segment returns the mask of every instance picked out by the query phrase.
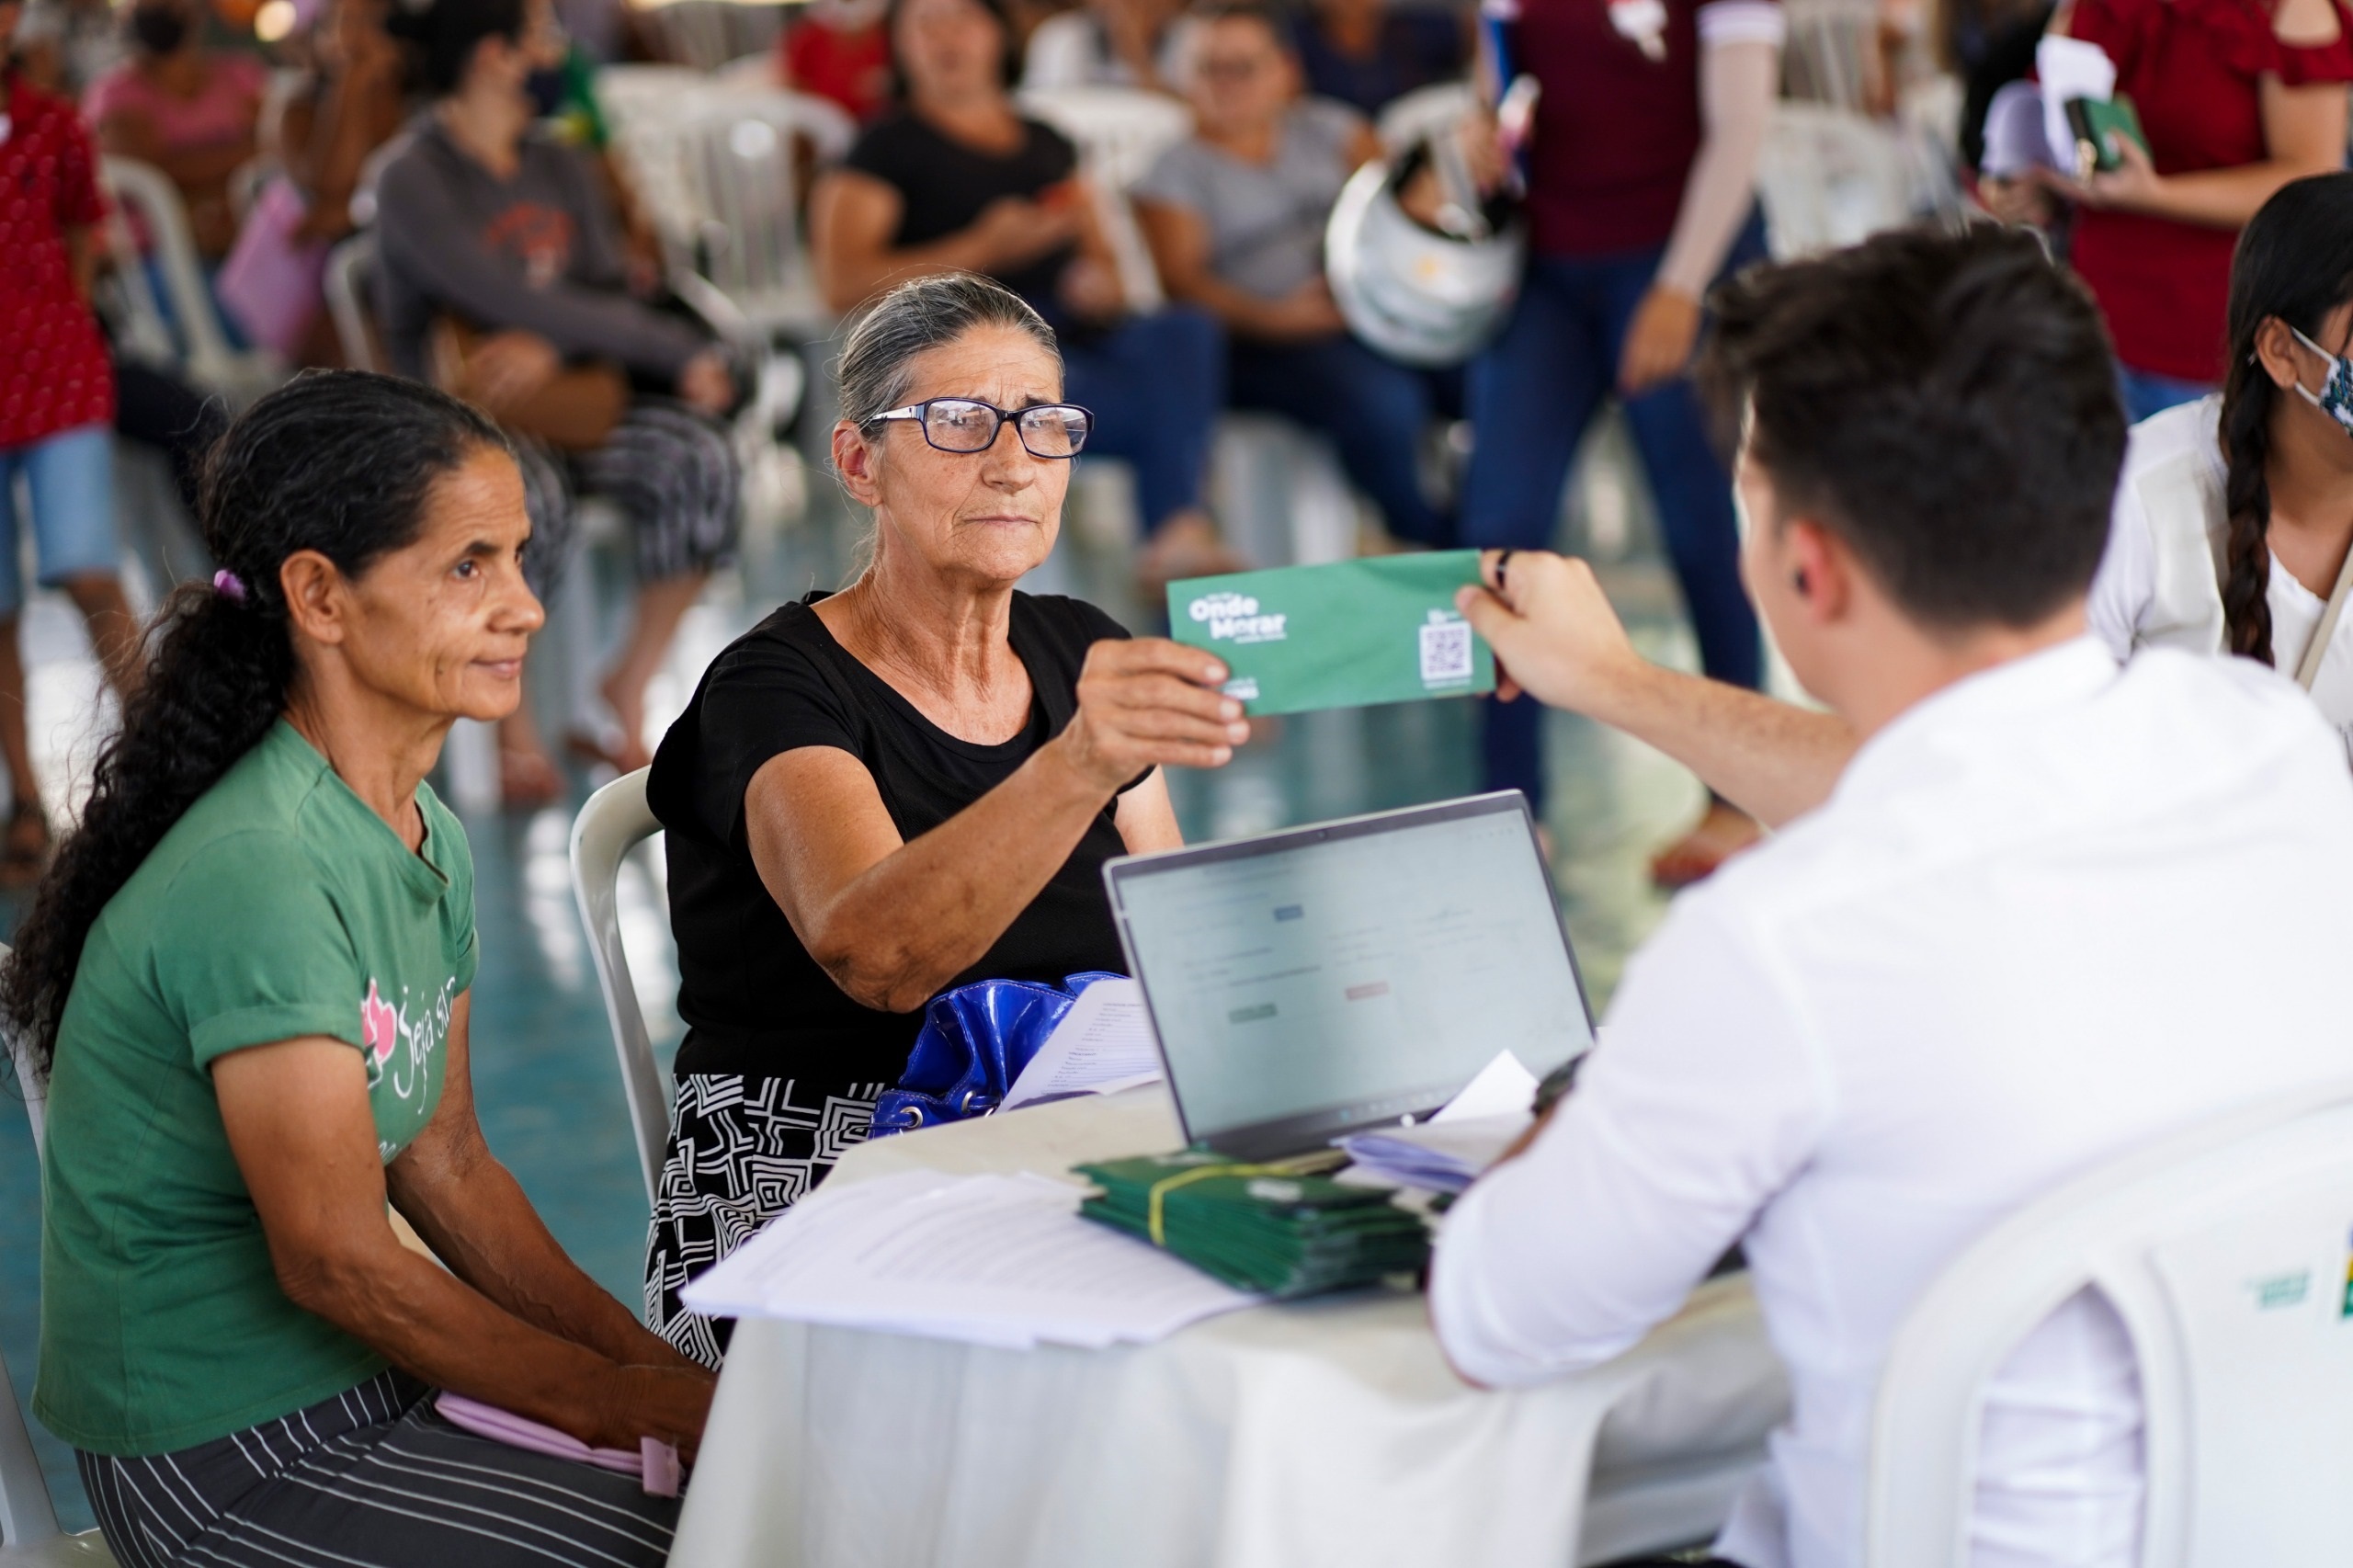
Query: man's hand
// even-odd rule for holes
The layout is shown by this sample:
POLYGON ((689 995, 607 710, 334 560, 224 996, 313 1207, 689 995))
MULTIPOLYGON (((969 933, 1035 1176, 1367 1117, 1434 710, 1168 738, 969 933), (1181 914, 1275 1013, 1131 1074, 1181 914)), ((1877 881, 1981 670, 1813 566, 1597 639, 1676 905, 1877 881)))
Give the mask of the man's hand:
POLYGON ((1680 376, 1690 361, 1701 325, 1701 308, 1698 299, 1663 283, 1654 283, 1643 299, 1630 324, 1621 355, 1619 375, 1620 391, 1629 397, 1641 395, 1680 376))
POLYGON ((1525 691, 1549 705, 1603 718, 1620 708, 1625 695, 1651 667, 1633 646, 1587 563, 1536 550, 1504 552, 1489 551, 1483 557, 1483 587, 1464 587, 1457 595, 1458 608, 1495 651, 1500 695, 1508 699, 1525 691))

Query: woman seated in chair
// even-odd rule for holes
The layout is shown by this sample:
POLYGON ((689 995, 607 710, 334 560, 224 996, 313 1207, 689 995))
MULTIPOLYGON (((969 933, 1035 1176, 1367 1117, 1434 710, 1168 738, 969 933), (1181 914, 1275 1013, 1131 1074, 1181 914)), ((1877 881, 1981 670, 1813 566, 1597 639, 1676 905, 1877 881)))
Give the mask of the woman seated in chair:
POLYGON ((1324 234, 1333 206, 1354 169, 1381 154, 1370 127, 1345 105, 1301 97, 1301 72, 1281 19, 1262 6, 1224 4, 1195 15, 1199 40, 1189 68, 1198 133, 1165 152, 1134 190, 1140 219, 1169 292, 1217 314, 1227 329, 1232 405, 1279 414, 1330 438, 1352 483, 1378 505, 1392 536, 1432 546, 1447 543, 1450 525, 1423 491, 1418 451, 1436 408, 1432 377, 1383 358, 1351 335, 1324 276, 1324 234))
POLYGON ((171 180, 182 198, 194 246, 208 264, 224 257, 235 239, 238 219, 229 194, 233 176, 254 158, 267 72, 256 55, 210 49, 201 40, 206 8, 200 0, 137 0, 123 10, 131 47, 131 58, 92 83, 83 106, 103 152, 155 165, 171 180))
POLYGON ((304 376, 247 410, 211 456, 201 510, 217 578, 180 589, 165 611, 151 671, 99 759, 80 829, 64 843, 0 979, 0 1000, 47 1084, 40 1356, 34 1414, 77 1449, 87 1495, 119 1561, 159 1567, 267 1559, 423 1568, 567 1561, 659 1564, 677 1510, 623 1475, 467 1435, 438 1414, 431 1390, 450 1390, 608 1448, 699 1441, 712 1386, 568 1260, 481 1136, 469 1082, 470 991, 477 961, 472 863, 462 829, 423 780, 455 719, 497 720, 517 704, 525 647, 544 619, 518 565, 529 529, 517 468, 493 424, 430 388, 356 371, 304 376), (388 1201, 447 1266, 401 1244, 388 1201))
MULTIPOLYGON (((599 689, 607 710, 574 743, 625 772, 651 760, 642 734, 646 689, 712 568, 733 553, 740 527, 737 465, 724 431, 713 421, 736 401, 726 359, 700 328, 656 306, 659 267, 632 254, 590 155, 531 131, 537 114, 526 84, 533 72, 563 58, 550 0, 437 0, 422 11, 396 10, 393 29, 415 46, 434 108, 383 170, 378 191, 381 300, 388 352, 400 373, 442 383, 494 415, 516 437, 541 540, 535 551, 533 585, 545 595, 564 554, 558 532, 577 485, 617 502, 633 528, 640 585, 632 628, 599 689)), ((520 718, 502 738, 506 790, 518 804, 553 797, 557 782, 520 718)))
POLYGON ((1020 116, 1007 92, 1010 31, 998 0, 895 0, 888 22, 902 100, 898 111, 867 131, 812 194, 813 251, 819 278, 834 309, 847 312, 894 282, 928 273, 965 268, 991 276, 1027 300, 1060 333, 1070 397, 1097 415, 1091 452, 1127 460, 1134 466, 1138 505, 1150 540, 1142 573, 1147 584, 1233 568, 1201 499, 1213 423, 1223 403, 1223 353, 1215 321, 1190 307, 1128 315, 1119 272, 1069 142, 1051 128, 1020 116))
POLYGON ((1088 411, 1068 404, 1054 332, 1023 300, 983 278, 948 273, 900 286, 850 332, 840 362, 842 412, 831 449, 844 489, 874 515, 870 563, 847 588, 788 604, 719 656, 655 759, 648 800, 668 831, 669 889, 688 1032, 676 1056, 677 1108, 649 1246, 646 1319, 676 1346, 716 1365, 726 1326, 681 1312, 678 1290, 808 1189, 866 1130, 876 1096, 899 1079, 928 1000, 981 978, 1046 979, 1125 966, 1099 876, 1106 858, 1180 843, 1161 766, 1220 767, 1248 734, 1218 660, 1168 641, 1134 639, 1088 604, 1014 590, 1053 547, 1074 455, 1093 449, 1088 411))

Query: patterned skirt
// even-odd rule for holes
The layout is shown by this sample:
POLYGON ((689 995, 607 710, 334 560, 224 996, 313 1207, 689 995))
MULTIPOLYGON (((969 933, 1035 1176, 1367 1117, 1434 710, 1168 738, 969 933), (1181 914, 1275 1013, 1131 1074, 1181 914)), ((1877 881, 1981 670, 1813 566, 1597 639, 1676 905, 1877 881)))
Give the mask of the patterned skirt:
POLYGON ((684 1310, 679 1291, 816 1186, 846 1151, 865 1139, 877 1098, 890 1085, 879 1083, 839 1084, 725 1074, 688 1074, 679 1077, 675 1117, 649 1235, 645 1280, 646 1322, 653 1330, 682 1353, 715 1369, 723 1357, 733 1321, 706 1318, 684 1310))

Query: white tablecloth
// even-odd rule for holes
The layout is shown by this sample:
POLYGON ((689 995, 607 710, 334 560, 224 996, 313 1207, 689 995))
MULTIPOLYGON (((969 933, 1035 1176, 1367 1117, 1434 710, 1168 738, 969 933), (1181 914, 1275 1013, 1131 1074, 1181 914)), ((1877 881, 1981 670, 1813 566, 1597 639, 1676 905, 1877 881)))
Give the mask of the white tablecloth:
MULTIPOLYGON (((1443 1363, 1418 1295, 1380 1291, 1249 1311, 1206 1321, 1157 1346, 1097 1352, 1051 1347, 1016 1352, 881 1334, 749 1319, 737 1326, 670 1562, 694 1568, 804 1564, 818 1568, 1373 1568, 1384 1564, 1554 1568, 1702 1539, 1713 1530, 1786 1408, 1786 1386, 1742 1278, 1707 1284, 1680 1315, 1611 1365, 1536 1389, 1492 1392, 1465 1386, 1443 1363)), ((1158 1085, 879 1141, 853 1150, 829 1179, 851 1183, 915 1165, 967 1172, 1028 1169, 1060 1175, 1074 1163, 1169 1149, 1182 1142, 1165 1090, 1158 1085)))

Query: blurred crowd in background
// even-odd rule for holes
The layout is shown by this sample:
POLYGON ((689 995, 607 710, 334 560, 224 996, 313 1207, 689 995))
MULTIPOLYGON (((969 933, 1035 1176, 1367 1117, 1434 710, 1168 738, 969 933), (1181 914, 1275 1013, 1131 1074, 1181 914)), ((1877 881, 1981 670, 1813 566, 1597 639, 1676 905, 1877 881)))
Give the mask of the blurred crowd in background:
MULTIPOLYGON (((1097 413, 1093 444, 1132 484, 1085 492, 1080 532, 1126 540, 1142 605, 1169 578, 1366 551, 1548 542, 1579 442, 1606 406, 1620 405, 1710 675, 1756 687, 1768 663, 1736 571, 1730 483, 1683 380, 1711 280, 1752 258, 1822 250, 1919 217, 1984 214, 2042 228, 2102 303, 2134 418, 2215 388, 2234 233, 2286 179, 2344 165, 2353 46, 2334 0, 1532 0, 1487 17, 1445 0, 1301 0, 1277 6, 1153 0, 0 0, 9 76, 0 161, 37 171, 45 198, 0 218, 0 511, 30 526, 40 584, 70 593, 116 688, 134 679, 138 602, 210 568, 184 522, 200 452, 230 411, 304 366, 364 366, 433 381, 494 413, 522 449, 535 529, 533 585, 550 597, 583 549, 621 551, 637 588, 598 665, 496 735, 497 795, 523 806, 560 794, 559 748, 623 771, 648 760, 647 689, 683 617, 751 529, 792 527, 825 460, 831 347, 844 316, 892 280, 947 267, 990 273, 1035 303, 1063 335, 1069 398, 1097 413), (1496 48, 1542 87, 1523 173, 1530 257, 1511 312, 1490 345, 1450 364, 1406 363, 1355 333, 1325 274, 1326 221, 1354 173, 1460 150, 1492 164, 1496 48), (2139 109, 2150 147, 2084 176, 1988 162, 1987 112, 2052 31, 2100 43, 2139 109), (155 483, 124 482, 122 452, 143 449, 155 483), (1256 453, 1257 485, 1219 483, 1256 453)), ((13 597, 0 610, 0 749, 13 787, 0 877, 39 867, 62 803, 42 801, 28 756, 13 597)), ((1495 706, 1484 725, 1486 781, 1542 795, 1534 715, 1495 706)), ((1722 802, 1654 867, 1670 884, 1703 875, 1756 830, 1722 802)))

